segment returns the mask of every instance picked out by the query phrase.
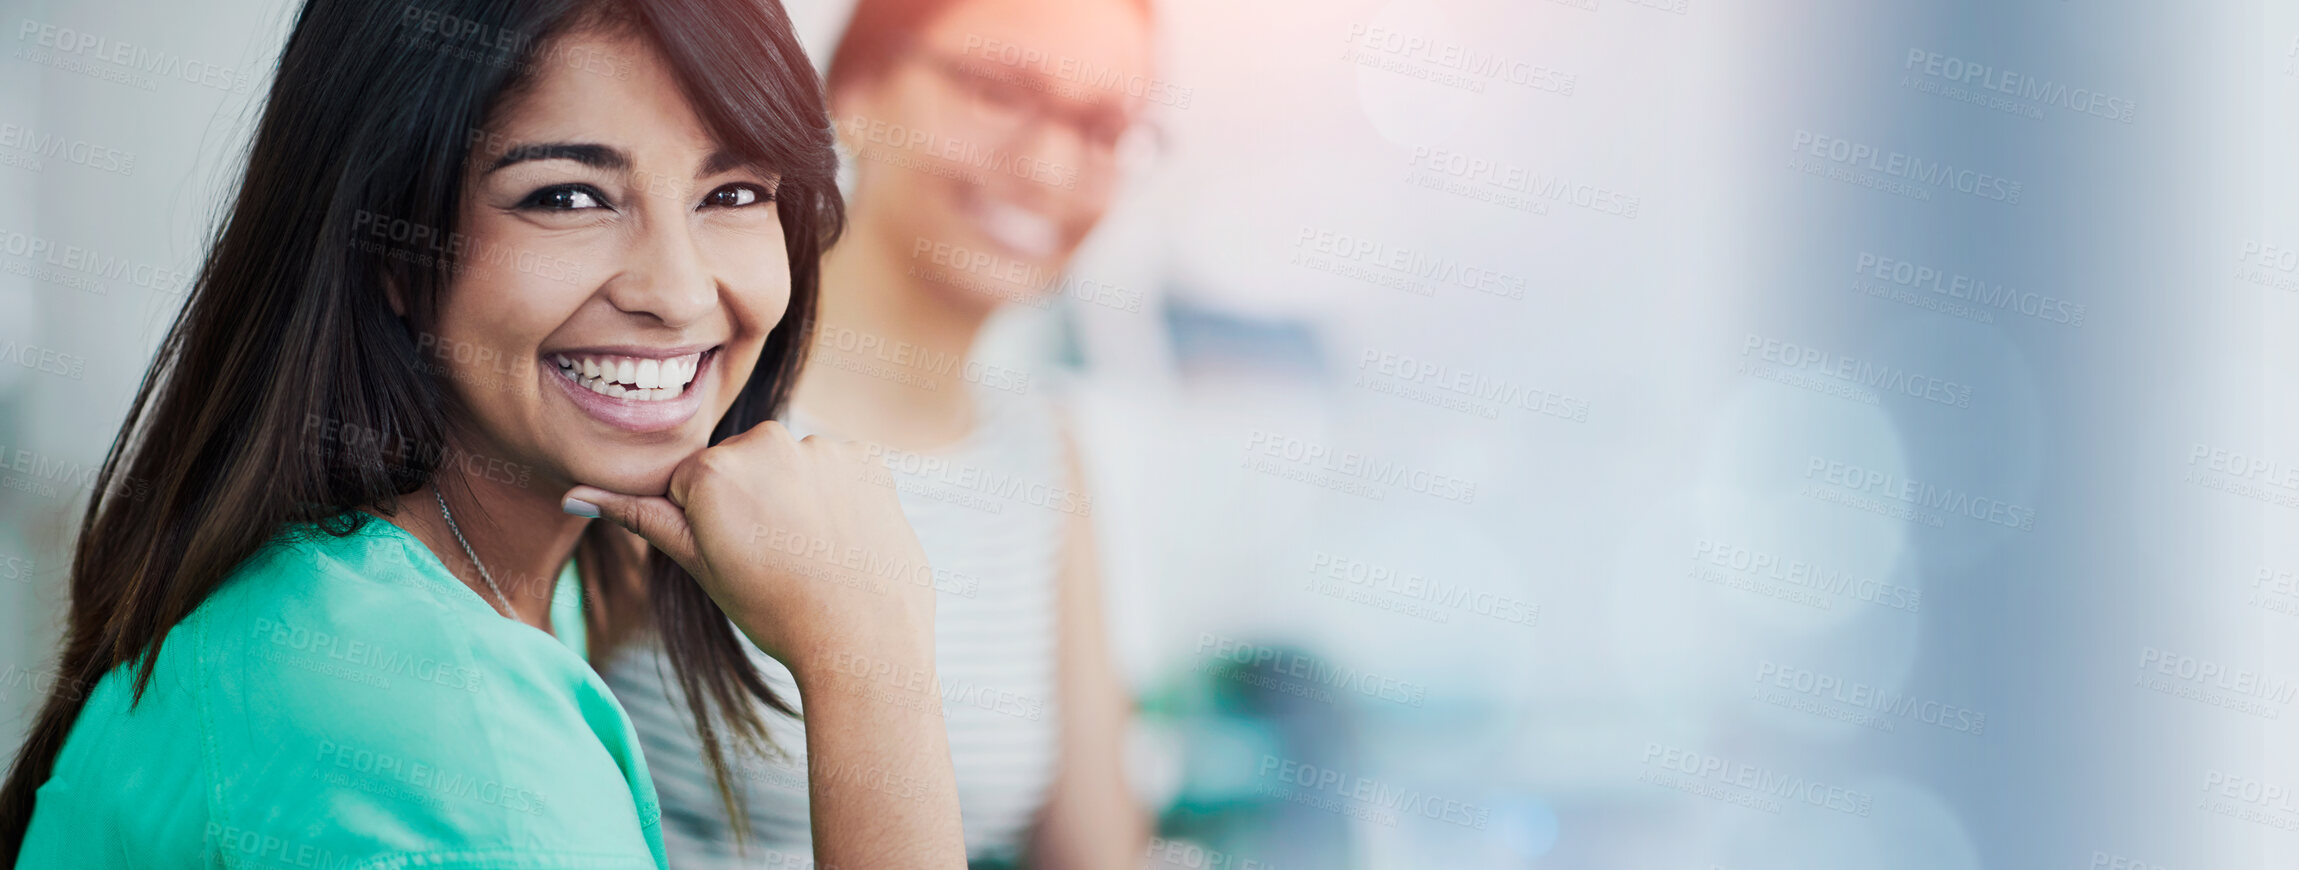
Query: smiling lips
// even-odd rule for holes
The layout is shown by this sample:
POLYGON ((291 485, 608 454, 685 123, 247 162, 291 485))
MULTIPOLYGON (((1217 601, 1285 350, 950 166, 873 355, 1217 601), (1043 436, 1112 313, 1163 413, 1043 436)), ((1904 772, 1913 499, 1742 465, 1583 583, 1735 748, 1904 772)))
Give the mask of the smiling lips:
POLYGON ((649 356, 643 347, 629 347, 584 351, 569 350, 545 354, 544 359, 555 371, 557 376, 541 375, 555 383, 575 407, 595 421, 625 432, 641 435, 674 431, 684 426, 700 412, 723 345, 679 354, 687 348, 667 349, 649 356))
POLYGON ((607 397, 643 402, 668 400, 680 396, 697 375, 703 352, 664 359, 608 355, 581 355, 553 354, 551 358, 561 375, 583 388, 607 397))

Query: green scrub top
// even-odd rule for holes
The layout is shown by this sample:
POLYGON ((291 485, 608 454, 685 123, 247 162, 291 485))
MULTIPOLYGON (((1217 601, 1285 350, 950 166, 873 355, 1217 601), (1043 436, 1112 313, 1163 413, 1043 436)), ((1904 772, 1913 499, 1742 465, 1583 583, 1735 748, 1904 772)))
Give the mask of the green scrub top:
POLYGON ((374 870, 378 868, 521 868, 525 870, 665 870, 657 800, 629 719, 586 659, 580 587, 571 563, 561 572, 551 607, 556 637, 505 617, 452 575, 428 548, 392 523, 371 518, 358 532, 338 538, 308 526, 291 528, 248 560, 164 639, 149 688, 131 707, 133 666, 118 668, 96 683, 44 786, 40 786, 19 868, 277 868, 297 870, 374 870))

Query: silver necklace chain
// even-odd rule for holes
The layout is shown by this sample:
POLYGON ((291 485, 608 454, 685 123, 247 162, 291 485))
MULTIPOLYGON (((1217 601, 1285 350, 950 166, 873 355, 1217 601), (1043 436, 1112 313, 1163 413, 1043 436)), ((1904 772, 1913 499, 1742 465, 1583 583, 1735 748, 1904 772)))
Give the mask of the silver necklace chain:
POLYGON ((443 516, 455 537, 489 589, 501 605, 502 611, 506 617, 516 619, 516 614, 510 603, 459 528, 442 494, 434 484, 433 490, 443 516))

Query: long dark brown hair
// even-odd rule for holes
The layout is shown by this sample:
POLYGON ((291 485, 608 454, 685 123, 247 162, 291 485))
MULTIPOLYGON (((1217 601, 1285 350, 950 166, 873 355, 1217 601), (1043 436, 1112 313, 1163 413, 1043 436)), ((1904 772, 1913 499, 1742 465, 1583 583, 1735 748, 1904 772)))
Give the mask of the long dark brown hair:
MULTIPOLYGON (((557 49, 568 35, 606 27, 649 40, 720 145, 780 174, 777 202, 791 269, 791 300, 743 390, 712 434, 713 443, 772 418, 784 404, 802 362, 816 306, 819 258, 843 227, 831 131, 820 83, 776 0, 307 0, 279 62, 236 196, 98 474, 74 550, 68 622, 54 683, 0 790, 0 856, 14 866, 36 798, 96 681, 129 664, 140 700, 167 635, 241 564, 290 524, 310 523, 336 535, 353 534, 370 519, 357 508, 390 509, 429 483, 448 451, 446 436, 460 411, 418 347, 463 250, 448 244, 413 257, 405 246, 364 243, 375 220, 454 229, 467 165, 492 113, 554 63, 612 76, 627 59, 571 56, 557 49), (401 446, 389 459, 315 445, 310 423, 380 434, 401 446), (402 292, 408 314, 394 314, 385 287, 402 292)), ((707 761, 732 818, 742 818, 719 735, 762 746, 766 738, 757 705, 791 713, 758 674, 742 640, 692 577, 657 551, 641 565, 623 532, 595 522, 578 544, 594 637, 610 639, 658 630, 703 739, 707 761)))

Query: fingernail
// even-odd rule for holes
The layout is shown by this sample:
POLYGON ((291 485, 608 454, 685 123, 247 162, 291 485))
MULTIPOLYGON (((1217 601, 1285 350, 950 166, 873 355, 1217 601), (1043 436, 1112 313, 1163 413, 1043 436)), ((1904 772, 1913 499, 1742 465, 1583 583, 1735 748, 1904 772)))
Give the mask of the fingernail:
POLYGON ((563 511, 568 514, 588 518, 596 518, 600 516, 600 510, 598 506, 590 502, 571 497, 563 498, 562 507, 563 511))

